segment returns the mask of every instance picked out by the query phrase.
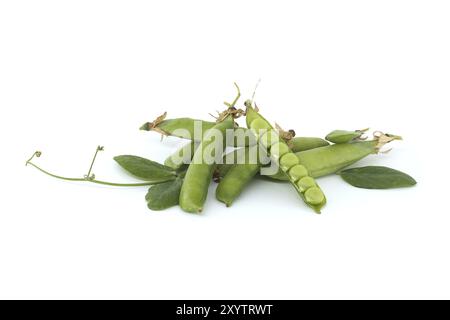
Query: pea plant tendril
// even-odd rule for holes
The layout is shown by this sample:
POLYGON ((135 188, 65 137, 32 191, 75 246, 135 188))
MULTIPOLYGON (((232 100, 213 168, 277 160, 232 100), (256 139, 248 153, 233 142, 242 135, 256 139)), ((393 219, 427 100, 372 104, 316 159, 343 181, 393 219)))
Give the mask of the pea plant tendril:
POLYGON ((50 172, 44 169, 32 162, 34 158, 39 158, 43 155, 41 151, 35 151, 31 157, 27 160, 25 165, 27 166, 29 165, 37 169, 41 172, 51 177, 63 180, 70 181, 83 182, 87 182, 104 185, 119 187, 134 187, 149 186, 155 184, 151 182, 135 183, 120 183, 97 180, 92 172, 93 167, 99 151, 104 151, 104 146, 98 146, 96 150, 87 174, 80 178, 74 177, 67 177, 58 175, 50 172))

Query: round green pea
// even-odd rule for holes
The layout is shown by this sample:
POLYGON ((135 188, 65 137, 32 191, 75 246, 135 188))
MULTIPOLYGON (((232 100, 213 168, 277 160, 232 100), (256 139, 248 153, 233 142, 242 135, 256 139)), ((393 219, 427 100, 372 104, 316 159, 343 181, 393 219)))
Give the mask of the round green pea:
POLYGON ((251 130, 255 133, 256 137, 259 138, 261 134, 262 134, 270 129, 269 127, 268 129, 267 123, 262 119, 258 118, 254 120, 253 120, 250 125, 251 130))
POLYGON ((288 146, 284 143, 283 142, 279 142, 271 146, 270 151, 271 156, 276 159, 278 159, 290 151, 288 146))
POLYGON ((290 179, 295 182, 302 178, 307 176, 308 174, 307 168, 302 165, 299 164, 294 166, 288 172, 290 179))
POLYGON ((302 178, 297 182, 297 186, 302 193, 309 189, 313 187, 316 187, 316 183, 314 179, 311 177, 307 176, 307 177, 302 178))
POLYGON ((279 163, 280 166, 283 171, 286 172, 291 168, 294 166, 299 164, 299 160, 297 156, 294 153, 290 152, 281 157, 279 163))
POLYGON ((320 204, 324 201, 325 197, 322 191, 317 187, 310 187, 304 194, 305 198, 307 203, 314 205, 316 205, 320 204))

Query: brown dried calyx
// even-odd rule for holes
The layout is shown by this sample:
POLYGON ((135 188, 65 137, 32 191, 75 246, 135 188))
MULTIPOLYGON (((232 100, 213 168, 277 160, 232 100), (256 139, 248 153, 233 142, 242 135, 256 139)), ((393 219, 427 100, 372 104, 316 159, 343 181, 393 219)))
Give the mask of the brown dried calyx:
POLYGON ((286 131, 283 129, 276 123, 275 122, 275 127, 279 135, 288 145, 291 149, 293 147, 291 139, 292 140, 295 136, 296 134, 294 130, 292 129, 286 131))
POLYGON ((395 140, 402 140, 402 137, 397 135, 390 134, 386 134, 380 131, 376 131, 373 133, 374 139, 374 140, 378 142, 375 148, 377 152, 386 153, 387 153, 392 150, 390 149, 389 149, 385 151, 380 151, 383 146, 395 140))
POLYGON ((152 122, 148 122, 141 126, 140 129, 141 130, 150 131, 154 131, 159 133, 165 136, 169 135, 163 130, 158 127, 166 118, 167 116, 167 112, 164 112, 163 114, 159 116, 152 122))
POLYGON ((239 86, 235 83, 234 84, 237 90, 237 94, 234 100, 230 103, 225 101, 224 104, 228 107, 225 111, 221 112, 216 112, 218 113, 218 117, 216 117, 212 115, 216 120, 216 122, 221 122, 230 115, 235 119, 236 119, 244 115, 245 115, 245 111, 241 109, 237 109, 235 106, 241 95, 239 86))
POLYGON ((226 110, 222 112, 218 112, 218 117, 213 116, 216 120, 216 122, 221 122, 227 117, 230 115, 234 118, 232 119, 237 119, 240 117, 245 115, 245 111, 241 109, 238 109, 233 106, 231 107, 230 107, 226 110))
POLYGON ((275 127, 280 137, 285 140, 288 141, 292 140, 295 136, 296 134, 294 130, 292 129, 286 131, 283 129, 276 123, 275 122, 275 127))

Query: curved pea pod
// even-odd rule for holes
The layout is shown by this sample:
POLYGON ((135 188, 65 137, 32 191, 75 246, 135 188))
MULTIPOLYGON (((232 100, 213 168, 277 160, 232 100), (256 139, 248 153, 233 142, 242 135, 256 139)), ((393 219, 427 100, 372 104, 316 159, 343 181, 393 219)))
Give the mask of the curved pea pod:
POLYGON ((236 164, 230 166, 228 172, 220 182, 216 190, 216 199, 226 204, 228 208, 233 202, 242 192, 247 185, 260 170, 260 165, 258 161, 249 161, 250 154, 256 154, 258 146, 252 146, 254 147, 240 149, 235 153, 236 157, 236 164))
MULTIPOLYGON (((222 157, 223 149, 218 151, 218 143, 217 139, 224 139, 226 130, 234 128, 234 121, 232 115, 227 115, 225 119, 218 123, 205 134, 202 141, 194 154, 192 163, 188 167, 183 184, 181 189, 179 201, 180 206, 184 211, 192 213, 200 213, 203 209, 214 170, 215 166, 215 162, 211 162, 206 161, 205 157, 212 146, 213 149, 214 157, 222 157), (216 134, 220 132, 220 137, 216 134)), ((226 142, 222 140, 222 148, 226 142)))
MULTIPOLYGON (((166 113, 151 122, 147 122, 140 127, 140 130, 149 131, 154 131, 166 136, 173 136, 186 139, 193 140, 197 142, 201 142, 201 136, 198 131, 201 131, 204 136, 208 130, 214 127, 217 123, 190 118, 182 118, 166 119, 166 113)), ((235 133, 233 137, 227 139, 227 145, 234 147, 242 147, 256 144, 250 132, 245 128, 237 127, 235 129, 235 133)))
POLYGON ((335 130, 331 132, 327 135, 325 139, 333 143, 338 144, 348 143, 359 139, 363 140, 365 140, 361 138, 368 129, 367 127, 367 129, 351 131, 341 130, 335 130))
POLYGON ((303 165, 295 154, 288 146, 286 142, 273 133, 274 127, 251 106, 251 101, 245 102, 246 108, 246 119, 247 125, 254 133, 260 143, 268 150, 270 157, 279 167, 288 180, 289 180, 305 203, 313 209, 316 213, 320 213, 321 208, 326 204, 326 198, 322 191, 312 177, 310 177, 307 168, 303 165), (304 179, 308 179, 314 183, 307 188, 304 187, 305 185, 301 183, 304 179), (302 177, 298 175, 302 170, 306 174, 302 177))

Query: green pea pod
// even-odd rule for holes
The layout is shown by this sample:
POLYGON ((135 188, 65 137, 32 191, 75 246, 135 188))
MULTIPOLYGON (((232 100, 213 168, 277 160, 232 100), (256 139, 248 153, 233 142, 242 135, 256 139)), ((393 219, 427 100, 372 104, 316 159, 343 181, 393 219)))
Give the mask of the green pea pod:
POLYGON ((305 203, 312 208, 315 212, 320 213, 321 208, 326 204, 326 200, 325 196, 313 178, 309 176, 307 168, 301 164, 298 158, 281 138, 275 133, 273 126, 251 106, 251 101, 245 102, 246 108, 246 118, 247 126, 252 130, 262 146, 268 150, 271 158, 279 167, 289 180, 305 203))
MULTIPOLYGON (((295 153, 300 161, 307 170, 310 176, 316 178, 336 173, 371 154, 376 154, 383 145, 393 140, 392 137, 384 136, 385 139, 359 142, 348 144, 339 144, 315 148, 295 153)), ((254 176, 255 165, 246 163, 241 165, 237 163, 231 164, 225 163, 217 167, 216 174, 220 181, 216 194, 218 199, 230 206, 254 176), (227 185, 234 186, 234 191, 228 191, 227 185)), ((288 181, 289 179, 280 169, 277 174, 270 176, 263 176, 274 180, 288 181)), ((235 159, 239 157, 237 152, 244 149, 240 149, 233 152, 231 158, 235 159)), ((248 161, 248 155, 244 160, 248 161)), ((258 169, 262 166, 258 165, 258 169)))
POLYGON ((197 123, 198 128, 201 128, 203 133, 205 133, 216 125, 212 122, 205 121, 189 118, 185 118, 165 119, 166 113, 156 119, 155 121, 146 123, 140 127, 141 130, 150 131, 154 131, 160 133, 164 135, 175 136, 181 138, 188 139, 192 139, 196 136, 194 134, 195 128, 197 123))
POLYGON ((293 152, 299 152, 329 145, 329 142, 328 142, 321 138, 313 137, 295 137, 289 141, 290 143, 290 147, 293 152))
MULTIPOLYGON (((165 114, 156 119, 155 121, 146 123, 140 127, 141 130, 150 131, 154 131, 162 134, 163 135, 173 136, 186 139, 192 140, 196 138, 195 132, 196 128, 201 129, 204 135, 208 130, 214 127, 217 123, 189 118, 183 118, 165 119, 165 114)), ((254 144, 256 143, 252 139, 252 135, 247 131, 249 129, 237 127, 235 130, 234 138, 229 141, 227 139, 227 145, 234 147, 242 147, 254 144)))
MULTIPOLYGON (((215 129, 222 133, 222 138, 225 138, 225 130, 234 128, 234 121, 232 115, 227 115, 223 121, 219 122, 205 134, 202 141, 194 154, 193 160, 188 169, 181 189, 179 201, 180 206, 184 211, 192 213, 198 213, 202 211, 207 195, 209 186, 211 181, 215 166, 215 163, 208 163, 204 161, 204 155, 207 149, 216 142, 215 129)), ((216 156, 223 156, 221 155, 216 154, 216 156)))
MULTIPOLYGON (((232 156, 236 156, 236 164, 225 167, 231 169, 220 182, 216 190, 216 198, 220 201, 226 204, 227 207, 231 206, 232 202, 238 197, 246 186, 260 170, 261 165, 257 161, 256 163, 249 161, 250 153, 256 153, 258 146, 254 146, 247 148, 242 148, 234 152, 232 156)), ((221 168, 225 168, 223 164, 221 168)))
POLYGON ((349 131, 343 130, 335 130, 331 132, 327 135, 325 139, 333 143, 338 144, 348 143, 352 141, 354 141, 361 138, 362 136, 368 129, 364 129, 362 130, 349 131))
MULTIPOLYGON (((343 169, 372 154, 377 154, 384 145, 394 140, 397 140, 401 137, 383 134, 370 141, 363 141, 345 144, 336 144, 296 153, 296 155, 301 163, 307 167, 311 177, 320 177, 338 172, 343 169)), ((281 170, 275 175, 269 177, 278 180, 288 180, 281 170)))

